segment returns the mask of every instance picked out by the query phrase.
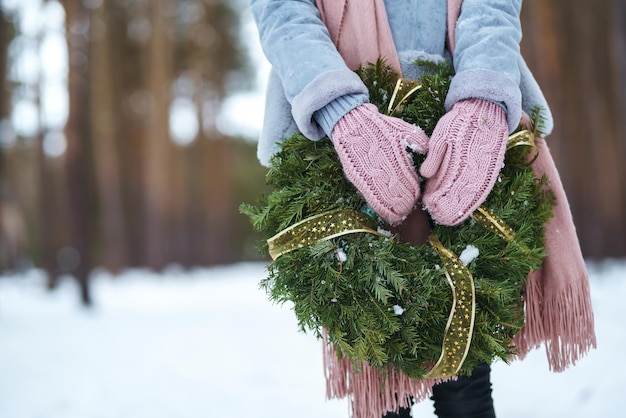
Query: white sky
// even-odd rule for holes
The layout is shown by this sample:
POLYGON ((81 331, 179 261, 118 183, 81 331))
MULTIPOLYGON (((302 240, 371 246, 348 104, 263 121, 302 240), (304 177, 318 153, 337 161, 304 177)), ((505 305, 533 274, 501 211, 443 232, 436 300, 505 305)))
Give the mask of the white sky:
POLYGON ((257 30, 249 10, 247 8, 243 15, 244 21, 242 39, 244 40, 249 52, 252 63, 256 70, 255 88, 251 91, 234 95, 225 101, 222 115, 218 122, 218 127, 225 132, 235 135, 240 135, 256 139, 262 129, 265 101, 264 96, 270 69, 270 65, 262 52, 257 30))

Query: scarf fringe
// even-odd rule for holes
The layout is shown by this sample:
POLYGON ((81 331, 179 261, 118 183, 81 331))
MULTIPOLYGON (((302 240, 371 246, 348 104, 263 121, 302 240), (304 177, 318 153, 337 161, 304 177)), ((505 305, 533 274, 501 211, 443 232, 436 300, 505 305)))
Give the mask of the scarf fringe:
POLYGON ((379 418, 390 411, 398 412, 400 408, 410 408, 413 402, 419 402, 432 396, 432 385, 451 379, 413 379, 396 370, 390 369, 383 373, 366 363, 362 363, 359 370, 355 370, 351 362, 345 357, 340 358, 333 346, 329 341, 326 332, 323 330, 323 346, 324 370, 326 381, 326 399, 341 398, 349 398, 353 418, 379 418))
POLYGON ((545 332, 542 317, 542 310, 543 290, 541 283, 541 276, 540 272, 533 272, 528 276, 525 288, 525 323, 521 330, 515 337, 513 343, 517 349, 518 353, 517 358, 524 359, 529 352, 539 347, 544 339, 545 332))
MULTIPOLYGON (((562 372, 567 368, 576 364, 579 359, 592 349, 597 348, 597 343, 594 326, 594 318, 590 296, 589 284, 586 277, 580 277, 575 280, 559 279, 560 281, 569 283, 560 292, 553 294, 544 291, 541 280, 542 274, 538 271, 529 276, 526 286, 526 324, 515 338, 514 343, 519 352, 518 358, 523 359, 527 353, 545 343, 546 353, 549 369, 554 372, 562 372)), ((578 274, 585 275, 584 271, 578 274)))
POLYGON ((548 298, 544 301, 545 309, 543 315, 543 320, 546 331, 546 349, 550 370, 557 372, 561 372, 575 363, 591 349, 598 347, 594 327, 594 317, 591 306, 589 286, 587 280, 577 280, 581 285, 579 290, 570 284, 558 298, 548 298))

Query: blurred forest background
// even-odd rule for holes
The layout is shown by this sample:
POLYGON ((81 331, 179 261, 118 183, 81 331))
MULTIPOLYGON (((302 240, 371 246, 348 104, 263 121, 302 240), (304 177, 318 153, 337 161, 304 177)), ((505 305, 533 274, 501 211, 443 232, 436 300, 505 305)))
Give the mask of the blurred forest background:
MULTIPOLYGON (((254 135, 231 135, 218 123, 227 97, 254 88, 258 63, 251 59, 247 46, 258 41, 241 28, 250 20, 245 0, 0 0, 0 271, 37 266, 49 273, 49 286, 53 289, 60 276, 70 274, 80 281, 83 301, 89 303, 88 273, 97 266, 113 272, 138 266, 159 270, 171 264, 192 267, 261 259, 252 247, 257 239, 246 218, 238 213, 239 202, 253 201, 264 186, 264 170, 256 161, 254 135)), ((557 124, 549 141, 568 194, 586 258, 626 257, 626 1, 620 0, 525 0, 521 17, 524 29, 523 53, 550 102, 557 124)), ((242 107, 235 112, 241 124, 263 108, 242 107)))

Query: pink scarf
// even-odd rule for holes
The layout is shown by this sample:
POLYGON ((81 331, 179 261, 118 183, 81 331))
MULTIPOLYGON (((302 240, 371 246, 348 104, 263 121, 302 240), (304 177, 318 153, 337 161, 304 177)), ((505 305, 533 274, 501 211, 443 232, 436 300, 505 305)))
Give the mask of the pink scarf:
MULTIPOLYGON (((531 350, 545 343, 550 370, 561 371, 573 364, 590 349, 596 347, 593 312, 590 298, 588 277, 567 199, 557 170, 545 141, 539 139, 539 156, 532 166, 537 176, 546 175, 557 202, 554 208, 554 217, 546 226, 546 250, 548 255, 541 269, 528 277, 526 288, 526 323, 515 341, 522 358, 531 350)), ((382 376, 374 369, 365 365, 360 373, 354 373, 348 360, 338 360, 331 344, 325 341, 325 368, 328 398, 352 396, 354 418, 378 418, 386 411, 396 410, 401 406, 408 406, 412 396, 417 402, 429 396, 434 381, 409 379, 399 373, 382 376)), ((383 57, 401 74, 399 61, 388 22, 383 0, 374 0, 366 6, 346 0, 317 0, 318 8, 334 42, 350 69, 355 69, 363 63, 375 62, 378 57, 383 57)), ((416 211, 399 230, 401 238, 420 245, 428 233, 423 211, 416 211)), ((455 43, 454 30, 461 11, 462 0, 448 0, 448 48, 453 54, 455 43)))

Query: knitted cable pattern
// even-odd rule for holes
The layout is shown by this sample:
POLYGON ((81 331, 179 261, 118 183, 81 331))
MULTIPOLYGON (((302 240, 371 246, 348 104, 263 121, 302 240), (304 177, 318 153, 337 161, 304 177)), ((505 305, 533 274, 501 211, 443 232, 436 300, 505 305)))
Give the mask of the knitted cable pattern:
POLYGON ((424 154, 428 146, 428 138, 421 128, 396 118, 380 114, 374 104, 364 104, 351 111, 338 121, 331 134, 333 142, 347 179, 353 184, 376 213, 392 225, 400 223, 413 209, 420 195, 419 179, 411 159, 406 151, 407 147, 418 153, 424 154))
POLYGON ((474 210, 484 202, 494 185, 504 161, 508 128, 505 111, 499 106, 487 100, 472 99, 457 102, 448 113, 440 119, 431 137, 429 154, 420 169, 420 173, 427 178, 423 200, 424 205, 436 222, 451 226, 459 224, 468 218, 474 210))

